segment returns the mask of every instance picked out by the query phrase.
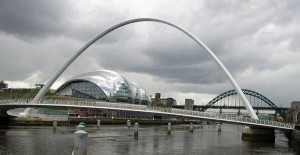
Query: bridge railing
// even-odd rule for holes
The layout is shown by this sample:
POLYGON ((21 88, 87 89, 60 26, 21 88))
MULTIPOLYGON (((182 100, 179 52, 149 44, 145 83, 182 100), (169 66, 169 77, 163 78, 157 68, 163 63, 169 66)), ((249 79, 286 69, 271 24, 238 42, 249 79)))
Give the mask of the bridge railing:
MULTIPOLYGON (((118 108, 128 109, 139 110, 147 110, 147 107, 144 105, 125 104, 124 104, 108 102, 90 101, 78 101, 60 100, 39 100, 34 103, 35 104, 52 104, 65 105, 69 105, 88 106, 97 106, 101 107, 118 108)), ((23 99, 15 100, 10 99, 8 100, 0 100, 0 104, 10 104, 14 103, 23 104, 30 104, 31 102, 31 100, 27 100, 23 99)))
POLYGON ((210 113, 195 111, 185 110, 179 109, 175 109, 173 108, 171 112, 173 113, 185 115, 195 116, 211 118, 220 119, 218 120, 223 119, 224 121, 229 120, 230 120, 238 122, 246 122, 254 124, 259 124, 272 126, 276 126, 280 127, 293 129, 295 128, 294 124, 278 122, 277 121, 259 120, 250 118, 238 117, 233 117, 232 115, 226 114, 221 114, 221 115, 217 113, 210 113))
POLYGON ((31 102, 33 100, 29 99, 1 99, 0 102, 0 104, 10 104, 14 103, 23 104, 27 104, 31 102))
MULTIPOLYGON (((144 111, 152 111, 153 113, 158 112, 162 112, 168 114, 177 114, 184 115, 190 117, 200 117, 204 118, 220 120, 227 121, 229 120, 242 123, 246 122, 250 124, 259 124, 264 125, 275 126, 285 128, 293 129, 295 128, 294 124, 278 122, 276 121, 260 120, 248 118, 233 116, 228 114, 224 114, 212 113, 195 111, 187 110, 172 108, 162 108, 143 105, 130 104, 118 103, 107 102, 91 101, 79 101, 59 100, 40 100, 34 103, 35 104, 48 104, 69 105, 73 105, 85 107, 89 106, 94 107, 103 107, 119 109, 124 109, 144 111)), ((11 100, 0 100, 0 104, 10 104, 14 103, 23 104, 27 104, 31 103, 31 100, 13 100, 9 99, 11 100)))
POLYGON ((56 100, 41 100, 43 101, 39 101, 39 103, 48 104, 52 104, 69 105, 75 105, 87 107, 88 106, 105 107, 111 108, 126 109, 141 110, 145 110, 147 109, 145 105, 140 105, 128 104, 124 104, 109 102, 90 101, 74 101, 56 100))

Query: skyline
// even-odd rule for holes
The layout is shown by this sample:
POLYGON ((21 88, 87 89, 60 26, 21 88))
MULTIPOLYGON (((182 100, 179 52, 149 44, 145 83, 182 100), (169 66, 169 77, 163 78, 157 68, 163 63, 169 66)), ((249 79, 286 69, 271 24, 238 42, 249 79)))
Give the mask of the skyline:
MULTIPOLYGON (((264 95, 278 105, 290 106, 291 101, 300 100, 297 90, 300 85, 300 79, 296 77, 300 72, 300 62, 299 43, 299 12, 296 7, 300 3, 296 1, 281 2, 277 1, 251 2, 230 1, 222 2, 215 1, 205 2, 192 1, 188 3, 181 1, 174 3, 170 1, 151 2, 145 1, 112 1, 108 2, 102 1, 75 2, 69 1, 44 1, 40 2, 30 1, 23 2, 11 1, 1 1, 0 10, 1 18, 0 29, 0 80, 7 81, 13 87, 33 87, 35 83, 43 83, 76 51, 93 36, 107 28, 122 21, 139 17, 155 17, 171 22, 184 28, 204 42, 220 59, 235 78, 242 88, 254 90, 264 95)), ((76 61, 70 67, 55 84, 52 88, 56 88, 61 84, 74 76, 86 71, 106 69, 118 72, 128 79, 137 83, 145 88, 153 96, 156 91, 162 93, 162 97, 174 97, 181 105, 184 98, 190 98, 199 103, 205 103, 223 92, 233 89, 222 72, 208 55, 190 39, 175 29, 159 24, 146 22, 130 25, 115 31, 97 42, 76 61)))

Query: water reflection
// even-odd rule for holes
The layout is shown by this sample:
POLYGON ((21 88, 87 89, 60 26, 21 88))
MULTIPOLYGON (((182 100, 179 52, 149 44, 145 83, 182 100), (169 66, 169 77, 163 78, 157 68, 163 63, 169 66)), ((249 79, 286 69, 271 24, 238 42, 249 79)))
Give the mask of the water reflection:
POLYGON ((12 130, 4 130, 0 131, 0 154, 60 154, 67 153, 67 154, 72 151, 72 146, 74 145, 70 145, 73 141, 72 137, 61 134, 55 134, 50 130, 52 129, 44 130, 38 130, 28 129, 24 130, 19 129, 17 129, 12 130), (64 147, 64 149, 60 150, 58 149, 61 148, 64 147))
MULTIPOLYGON (((88 150, 89 154, 144 154, 142 155, 153 154, 157 155, 164 154, 170 154, 174 155, 179 154, 202 154, 206 155, 219 154, 228 154, 232 155, 243 154, 295 154, 292 150, 288 148, 288 142, 284 135, 280 132, 276 132, 276 138, 275 142, 249 142, 241 140, 241 131, 244 126, 228 125, 223 124, 222 127, 222 132, 217 132, 217 125, 194 125, 194 132, 190 134, 188 125, 173 125, 171 135, 167 134, 167 126, 140 126, 138 141, 133 139, 133 129, 128 130, 126 126, 102 126, 99 130, 94 127, 90 128, 86 128, 89 134, 88 144, 89 146, 88 150)), ((58 128, 56 132, 52 132, 52 128, 25 129, 10 129, 0 130, 0 154, 71 154, 73 147, 73 135, 75 127, 74 128, 58 128)))

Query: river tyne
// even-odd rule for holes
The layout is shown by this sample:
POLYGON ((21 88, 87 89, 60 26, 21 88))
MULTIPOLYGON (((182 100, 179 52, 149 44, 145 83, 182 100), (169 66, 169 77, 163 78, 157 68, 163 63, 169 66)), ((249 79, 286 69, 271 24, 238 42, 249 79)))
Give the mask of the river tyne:
MULTIPOLYGON (((211 155, 281 155, 288 155, 297 154, 289 147, 288 140, 280 130, 276 130, 276 135, 275 142, 243 141, 241 137, 243 126, 227 124, 222 124, 222 132, 217 132, 217 125, 195 125, 193 133, 190 134, 188 125, 172 125, 172 134, 167 134, 167 126, 140 126, 138 139, 134 139, 132 129, 128 129, 125 125, 109 125, 101 126, 99 130, 94 126, 89 126, 85 129, 88 133, 88 154, 95 155, 128 155, 163 155, 167 154, 178 155, 188 155, 192 154, 211 155)), ((65 127, 61 126, 54 132, 51 127, 28 127, 20 126, 18 127, 8 127, 0 129, 0 154, 7 155, 53 155, 71 155, 73 150, 73 138, 76 127, 65 127)))

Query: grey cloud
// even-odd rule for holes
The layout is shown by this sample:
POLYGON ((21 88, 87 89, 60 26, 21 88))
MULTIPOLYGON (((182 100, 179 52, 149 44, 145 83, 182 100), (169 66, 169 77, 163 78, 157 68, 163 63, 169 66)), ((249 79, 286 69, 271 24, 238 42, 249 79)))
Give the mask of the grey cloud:
MULTIPOLYGON (((157 76, 162 80, 171 82, 188 83, 218 83, 223 82, 225 76, 220 76, 221 74, 220 70, 218 70, 217 65, 212 62, 207 53, 202 50, 196 43, 182 34, 178 35, 166 32, 166 29, 163 34, 153 38, 137 43, 135 39, 131 40, 127 39, 126 45, 122 45, 116 49, 108 49, 106 53, 99 49, 92 50, 101 53, 96 58, 101 66, 114 70, 120 70, 129 72, 144 73, 157 76), (129 50, 123 50, 125 49, 131 49, 129 50), (107 55, 104 58, 103 55, 107 55)), ((158 31, 154 31, 153 35, 162 34, 158 31)))
MULTIPOLYGON (((238 3, 233 5, 229 4, 225 4, 218 6, 210 6, 203 11, 208 11, 208 14, 206 18, 212 18, 212 20, 204 20, 209 22, 202 24, 192 31, 199 35, 201 40, 202 38, 212 50, 217 54, 227 67, 233 74, 238 74, 248 68, 251 67, 258 70, 269 69, 280 69, 280 63, 275 63, 268 59, 267 54, 264 54, 264 50, 267 50, 261 42, 266 40, 253 41, 253 35, 259 32, 260 28, 272 22, 274 18, 269 18, 274 15, 275 10, 272 10, 258 17, 255 14, 254 9, 247 9, 255 4, 238 3), (205 25, 211 26, 209 32, 201 27, 205 25), (239 48, 239 44, 246 45, 244 48, 239 48), (233 8, 237 8, 240 14, 237 14, 233 8), (257 47, 250 47, 252 46, 259 46, 257 47)), ((188 82, 215 83, 221 83, 225 81, 225 78, 219 78, 222 76, 215 76, 213 73, 217 68, 214 63, 204 64, 213 61, 206 55, 201 54, 199 47, 189 42, 187 37, 179 34, 175 31, 170 31, 166 28, 162 30, 154 30, 154 32, 158 33, 158 37, 152 37, 153 40, 146 43, 146 50, 142 50, 147 57, 151 59, 151 69, 147 68, 149 64, 136 65, 131 62, 126 61, 128 55, 117 61, 120 64, 111 64, 109 60, 113 59, 100 60, 100 64, 104 66, 123 70, 153 74, 163 78, 167 81, 174 81, 174 75, 190 70, 195 72, 202 73, 197 76, 191 76, 185 79, 177 79, 177 81, 184 82, 188 82), (194 67, 192 66, 198 64, 206 67, 200 67, 196 72, 194 67), (195 77, 204 77, 203 80, 196 80, 195 77), (205 74, 211 79, 205 79, 205 74), (170 78, 173 80, 168 80, 170 78)), ((262 14, 264 10, 269 4, 268 2, 260 8, 255 10, 262 14)), ((274 40, 268 40, 268 42, 274 43, 274 40)), ((272 9, 275 4, 270 3, 272 9)), ((122 49, 130 49, 130 47, 126 47, 122 49)), ((132 56, 128 59, 134 59, 132 56)), ((134 63, 138 63, 137 59, 134 63)))
MULTIPOLYGON (((90 14, 88 13, 81 13, 79 10, 81 6, 75 7, 76 2, 68 1, 61 1, 57 0, 51 1, 46 0, 38 1, 31 0, 27 1, 11 1, 1 1, 0 4, 0 25, 0 31, 20 37, 25 41, 29 41, 33 39, 39 39, 53 36, 57 37, 62 36, 67 36, 74 37, 81 40, 86 41, 98 33, 112 25, 127 18, 126 9, 121 9, 117 11, 110 10, 112 6, 108 7, 107 5, 100 5, 97 13, 90 14), (87 20, 87 19, 95 18, 92 20, 87 20)), ((115 37, 107 37, 103 40, 108 43, 117 41, 118 37, 114 36, 115 37)))
MULTIPOLYGON (((92 8, 85 6, 76 6, 81 2, 61 1, 28 1, 24 2, 0 1, 0 36, 1 42, 0 51, 0 65, 1 79, 16 80, 22 80, 36 73, 40 74, 39 78, 43 79, 60 67, 66 59, 70 56, 95 34, 115 24, 128 19, 139 17, 155 17, 167 20, 181 26, 198 37, 218 56, 228 69, 237 79, 243 88, 249 87, 261 92, 281 102, 285 102, 297 96, 292 87, 297 87, 298 80, 292 77, 275 74, 290 65, 299 66, 297 59, 299 55, 299 18, 298 1, 260 1, 207 1, 201 2, 195 1, 174 3, 169 1, 155 2, 144 1, 143 5, 125 2, 104 2, 92 8), (286 98, 280 98, 277 91, 270 85, 266 85, 267 82, 272 83, 277 83, 276 88, 281 88, 290 93, 286 98), (261 78, 246 73, 250 70, 259 75, 270 72, 268 78, 261 78), (281 83, 277 80, 293 81, 294 85, 287 83, 281 83)), ((100 67, 117 71, 147 75, 168 85, 168 89, 186 92, 196 92, 221 93, 231 88, 222 72, 207 54, 189 38, 172 28, 155 23, 139 23, 121 28, 109 34, 100 40, 82 55, 63 76, 67 78, 70 74, 100 67)), ((297 71, 297 67, 292 69, 297 71)))
POLYGON ((1 30, 9 34, 12 34, 27 38, 36 37, 44 37, 48 35, 54 35, 63 32, 67 28, 65 24, 67 20, 66 19, 67 10, 64 8, 68 5, 67 1, 36 1, 32 0, 26 1, 7 1, 5 0, 0 2, 0 20, 2 21, 0 25, 1 30))

